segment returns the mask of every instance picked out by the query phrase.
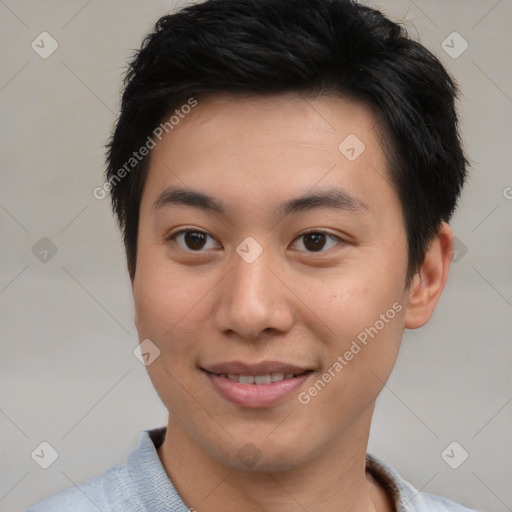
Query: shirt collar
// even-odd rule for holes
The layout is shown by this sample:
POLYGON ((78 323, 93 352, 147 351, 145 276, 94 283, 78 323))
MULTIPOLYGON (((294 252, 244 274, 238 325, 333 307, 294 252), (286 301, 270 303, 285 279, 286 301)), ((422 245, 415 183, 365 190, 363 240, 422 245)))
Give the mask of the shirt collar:
POLYGON ((165 436, 166 426, 156 429, 146 430, 141 433, 138 445, 127 458, 127 469, 135 487, 140 499, 148 511, 167 510, 172 510, 176 512, 188 512, 188 508, 184 503, 169 478, 159 458, 157 451, 165 436))

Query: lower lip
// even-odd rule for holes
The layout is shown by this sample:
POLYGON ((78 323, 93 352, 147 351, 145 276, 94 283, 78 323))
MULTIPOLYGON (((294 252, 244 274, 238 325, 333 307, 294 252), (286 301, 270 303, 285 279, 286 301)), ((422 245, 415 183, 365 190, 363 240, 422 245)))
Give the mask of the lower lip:
POLYGON ((289 379, 261 385, 252 384, 246 385, 208 372, 204 372, 209 379, 216 391, 224 398, 238 406, 257 408, 262 407, 267 407, 275 405, 287 398, 303 384, 313 374, 311 372, 289 379))

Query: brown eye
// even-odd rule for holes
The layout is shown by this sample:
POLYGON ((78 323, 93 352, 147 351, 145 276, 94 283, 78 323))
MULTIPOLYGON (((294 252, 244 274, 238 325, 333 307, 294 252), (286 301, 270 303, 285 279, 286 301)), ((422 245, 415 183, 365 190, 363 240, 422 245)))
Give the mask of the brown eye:
POLYGON ((301 245, 306 249, 298 248, 298 250, 305 250, 308 252, 325 252, 325 248, 329 249, 336 246, 341 240, 337 237, 328 233, 320 231, 309 231, 311 232, 304 233, 297 238, 298 241, 302 241, 301 245))
POLYGON ((326 240, 325 234, 321 233, 311 233, 304 236, 304 245, 308 250, 313 251, 320 251, 324 247, 326 240))
POLYGON ((196 230, 183 230, 176 233, 169 237, 169 239, 173 240, 182 248, 186 250, 197 252, 201 251, 205 249, 211 249, 216 247, 216 245, 208 247, 208 239, 214 240, 210 235, 204 232, 196 230))

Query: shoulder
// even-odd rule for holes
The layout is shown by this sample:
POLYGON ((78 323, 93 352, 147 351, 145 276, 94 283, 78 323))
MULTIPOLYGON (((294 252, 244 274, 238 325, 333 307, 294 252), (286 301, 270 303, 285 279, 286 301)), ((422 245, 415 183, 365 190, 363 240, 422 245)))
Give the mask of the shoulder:
POLYGON ((28 512, 124 512, 131 511, 135 512, 151 510, 166 510, 168 505, 174 505, 173 510, 187 510, 168 477, 157 454, 157 448, 160 444, 165 434, 165 427, 143 431, 140 435, 137 447, 128 455, 126 463, 112 467, 100 475, 56 494, 50 497, 31 508, 28 512))
POLYGON ((478 512, 462 505, 443 497, 432 494, 419 491, 413 485, 402 478, 397 471, 373 455, 367 454, 367 468, 389 494, 391 500, 399 512, 478 512))
POLYGON ((473 509, 467 508, 455 502, 439 496, 427 493, 419 492, 413 500, 411 510, 424 512, 478 512, 473 509))
POLYGON ((123 504, 132 501, 133 495, 133 490, 130 484, 125 464, 110 468, 100 475, 53 495, 29 509, 28 512, 68 512, 72 510, 76 512, 96 512, 100 510, 104 512, 123 510, 123 504))

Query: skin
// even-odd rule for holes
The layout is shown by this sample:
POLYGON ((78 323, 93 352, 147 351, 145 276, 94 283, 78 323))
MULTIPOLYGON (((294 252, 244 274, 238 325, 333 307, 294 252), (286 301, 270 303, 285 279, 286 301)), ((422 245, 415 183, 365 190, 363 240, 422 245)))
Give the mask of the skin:
POLYGON ((376 399, 393 369, 404 328, 418 328, 429 320, 446 282, 453 250, 453 236, 445 223, 431 243, 423 264, 408 287, 406 281, 407 241, 399 197, 390 182, 378 127, 369 107, 341 97, 320 97, 311 99, 289 94, 269 97, 245 98, 220 95, 202 101, 154 148, 140 208, 137 269, 132 284, 139 340, 150 339, 162 353, 147 369, 153 384, 169 413, 167 436, 158 453, 167 472, 186 504, 200 512, 224 510, 267 511, 387 511, 395 509, 385 491, 364 469, 370 425, 376 399), (264 409, 238 406, 219 396, 202 370, 207 365, 234 360, 254 363, 274 359, 315 370, 301 388, 281 403, 264 409), (403 308, 306 406, 297 401, 298 392, 307 390, 350 346, 357 335, 373 324, 397 302, 403 308), (363 209, 317 208, 285 215, 275 213, 275 207, 293 198, 333 187, 341 188, 367 205, 363 209), (153 206, 162 192, 173 185, 211 195, 225 206, 224 215, 187 205, 153 206), (365 149, 355 161, 349 161, 337 146, 351 133, 365 143, 365 149), (263 252, 249 264, 235 250, 248 235, 256 239, 263 252), (207 232, 203 248, 194 251, 177 232, 183 229, 207 232), (237 455, 248 442, 255 445, 261 458, 249 469, 237 455), (311 250, 311 239, 300 235, 312 228, 338 238, 327 237, 319 252, 311 250))

